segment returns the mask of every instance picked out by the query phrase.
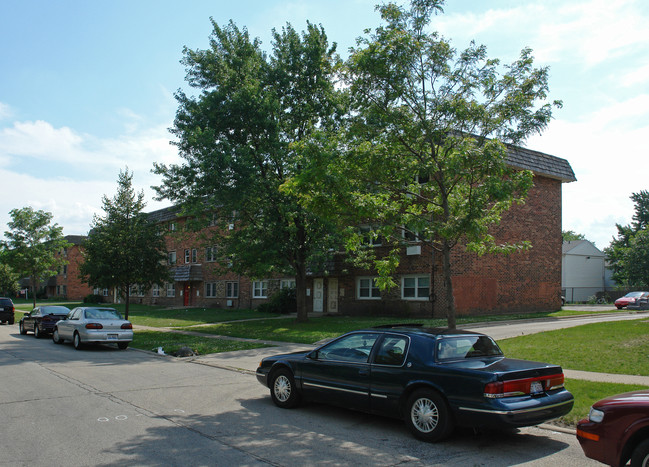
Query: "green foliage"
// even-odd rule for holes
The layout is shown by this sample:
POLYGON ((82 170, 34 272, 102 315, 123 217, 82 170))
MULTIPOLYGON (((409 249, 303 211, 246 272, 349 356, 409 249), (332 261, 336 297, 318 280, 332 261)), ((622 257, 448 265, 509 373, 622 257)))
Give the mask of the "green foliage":
POLYGON ((95 216, 87 239, 83 244, 84 260, 80 267, 80 272, 91 286, 103 288, 118 288, 125 297, 125 316, 128 320, 131 286, 137 285, 147 290, 154 284, 162 284, 169 279, 169 271, 166 265, 167 254, 163 236, 158 235, 157 228, 142 211, 145 206, 143 192, 136 194, 132 186, 132 175, 127 169, 119 174, 117 194, 111 199, 105 196, 102 201, 105 217, 95 216))
MULTIPOLYGON (((10 230, 5 232, 5 236, 8 240, 6 244, 6 259, 14 271, 21 277, 30 277, 33 291, 38 291, 40 282, 46 278, 57 273, 58 269, 68 263, 63 255, 58 254, 61 250, 70 246, 63 236, 63 228, 55 224, 51 225, 52 214, 41 210, 35 210, 31 207, 25 207, 20 209, 14 209, 10 211, 12 219, 8 224, 10 230)), ((34 307, 37 294, 33 293, 34 307)))
POLYGON ((186 67, 188 83, 200 93, 190 97, 180 90, 176 95, 179 105, 172 131, 177 137, 177 146, 184 163, 177 165, 156 164, 155 172, 163 176, 163 184, 156 188, 158 195, 183 206, 183 212, 205 222, 215 214, 220 226, 207 241, 217 245, 220 263, 229 270, 253 277, 265 277, 277 273, 292 273, 296 276, 298 319, 306 320, 306 270, 316 261, 321 262, 330 249, 332 231, 327 223, 299 205, 295 196, 278 190, 282 183, 302 169, 292 147, 317 129, 333 126, 339 105, 339 93, 334 88, 334 77, 338 61, 334 46, 330 47, 323 29, 308 22, 307 30, 299 34, 289 25, 273 33, 272 52, 268 55, 261 51, 259 39, 251 39, 246 29, 241 29, 231 22, 223 28, 212 21, 213 29, 209 48, 205 50, 184 50, 183 63, 186 67))
POLYGON ((19 290, 20 286, 18 280, 19 277, 8 264, 0 263, 0 295, 10 296, 16 294, 19 290))
POLYGON ((252 342, 246 342, 213 338, 206 338, 156 331, 135 331, 134 339, 130 345, 130 347, 156 352, 158 347, 162 347, 163 351, 169 356, 183 347, 189 347, 199 355, 203 355, 214 353, 226 352, 268 347, 268 345, 252 342))
POLYGON ((104 299, 103 296, 95 294, 90 294, 83 298, 83 303, 86 304, 86 303, 93 304, 98 304, 103 303, 104 299))
POLYGON ((260 305, 257 309, 259 312, 282 314, 296 313, 297 311, 296 292, 294 288, 284 288, 275 293, 269 300, 269 301, 260 305))
POLYGON ((585 236, 582 234, 577 233, 571 230, 567 230, 569 231, 562 231, 562 238, 564 242, 569 241, 573 241, 586 240, 585 236))
MULTIPOLYGON (((523 49, 517 62, 500 67, 498 60, 488 59, 485 47, 473 44, 459 53, 436 33, 429 33, 433 14, 441 10, 442 0, 412 0, 409 9, 392 3, 377 6, 385 24, 359 39, 341 72, 348 91, 350 109, 344 126, 324 129, 295 146, 301 157, 302 170, 284 185, 284 189, 299 196, 302 203, 345 226, 367 223, 377 225, 384 244, 392 248, 387 256, 369 260, 381 278, 382 288, 395 284, 390 278, 399 264, 397 251, 404 247, 404 233, 415 235, 442 254, 449 327, 455 327, 455 308, 452 290, 450 252, 460 242, 476 253, 512 253, 531 246, 524 239, 511 243, 501 243, 491 235, 489 230, 514 203, 522 203, 532 184, 532 172, 512 170, 507 163, 507 144, 521 144, 531 134, 541 132, 551 119, 552 107, 561 106, 560 102, 546 102, 548 91, 548 68, 534 68, 531 50, 523 49)), ((378 249, 366 249, 360 236, 351 234, 346 244, 365 264, 378 249)))
POLYGON ((649 191, 644 190, 637 193, 632 193, 631 198, 635 204, 634 213, 631 224, 624 226, 616 224, 618 235, 605 250, 609 263, 613 270, 613 278, 620 285, 629 288, 649 288, 649 191))

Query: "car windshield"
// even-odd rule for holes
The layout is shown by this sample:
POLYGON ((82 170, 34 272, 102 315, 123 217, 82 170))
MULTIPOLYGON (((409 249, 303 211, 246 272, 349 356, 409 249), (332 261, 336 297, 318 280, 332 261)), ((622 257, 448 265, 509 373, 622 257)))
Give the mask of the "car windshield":
POLYGON ((503 355, 502 351, 494 341, 489 336, 472 335, 468 336, 460 336, 446 337, 439 340, 436 348, 438 360, 451 360, 499 356, 503 355))
POLYGON ((121 315, 117 311, 113 309, 107 308, 98 308, 94 309, 86 309, 85 314, 86 319, 122 319, 121 315))
POLYGON ((632 298, 635 297, 640 297, 642 294, 642 292, 631 292, 627 294, 626 297, 632 298))

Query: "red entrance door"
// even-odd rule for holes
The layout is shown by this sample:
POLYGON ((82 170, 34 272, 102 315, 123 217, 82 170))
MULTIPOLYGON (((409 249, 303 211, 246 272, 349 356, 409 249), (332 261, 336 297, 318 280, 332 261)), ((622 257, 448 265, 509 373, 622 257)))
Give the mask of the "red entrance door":
POLYGON ((184 306, 189 306, 191 303, 191 286, 189 283, 185 283, 184 286, 183 298, 183 302, 184 306))

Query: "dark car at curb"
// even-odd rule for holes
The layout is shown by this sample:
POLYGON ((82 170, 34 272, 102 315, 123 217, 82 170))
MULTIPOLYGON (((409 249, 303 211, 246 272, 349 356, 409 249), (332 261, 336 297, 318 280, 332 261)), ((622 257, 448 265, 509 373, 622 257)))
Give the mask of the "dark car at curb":
POLYGON ((595 403, 591 408, 588 418, 578 422, 577 429, 577 437, 586 456, 598 461, 615 467, 626 465, 630 461, 632 467, 640 466, 645 467, 649 465, 649 390, 644 390, 620 394, 603 399, 595 403))
POLYGON ((57 322, 65 318, 70 311, 66 306, 49 305, 36 307, 30 312, 25 314, 21 319, 19 323, 20 334, 24 336, 28 332, 33 332, 34 337, 38 338, 47 334, 52 334, 57 322))
POLYGON ((11 299, 3 297, 0 297, 0 323, 6 323, 10 325, 14 325, 15 313, 15 308, 13 303, 11 299))
POLYGON ((536 425, 565 415, 573 408, 573 395, 565 389, 562 367, 556 365, 506 358, 496 343, 488 335, 467 331, 406 325, 379 327, 347 333, 309 352, 299 352, 263 358, 256 372, 258 381, 269 388, 272 401, 281 408, 293 408, 303 399, 402 419, 415 437, 425 441, 438 441, 449 435, 455 426, 511 428, 536 425))

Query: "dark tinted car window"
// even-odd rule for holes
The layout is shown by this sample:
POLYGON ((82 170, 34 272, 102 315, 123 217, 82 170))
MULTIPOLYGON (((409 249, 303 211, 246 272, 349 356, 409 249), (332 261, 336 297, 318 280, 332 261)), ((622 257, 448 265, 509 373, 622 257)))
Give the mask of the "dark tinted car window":
POLYGON ((439 339, 436 350, 438 360, 453 360, 469 358, 475 358, 495 356, 503 356, 502 352, 495 342, 489 336, 456 336, 439 339))
POLYGON ((11 300, 10 299, 2 298, 4 299, 0 299, 0 306, 5 307, 11 307, 13 304, 11 300))
POLYGON ((405 359, 406 352, 408 341, 406 337, 402 336, 386 336, 377 352, 375 359, 376 364, 401 366, 405 359))
POLYGON ((43 315, 52 314, 59 314, 66 315, 71 311, 67 308, 62 306, 46 306, 41 308, 41 312, 43 315))
POLYGON ((322 360, 348 361, 362 363, 367 362, 373 346, 378 337, 378 334, 370 333, 358 333, 343 337, 322 348, 318 353, 318 358, 322 360))

